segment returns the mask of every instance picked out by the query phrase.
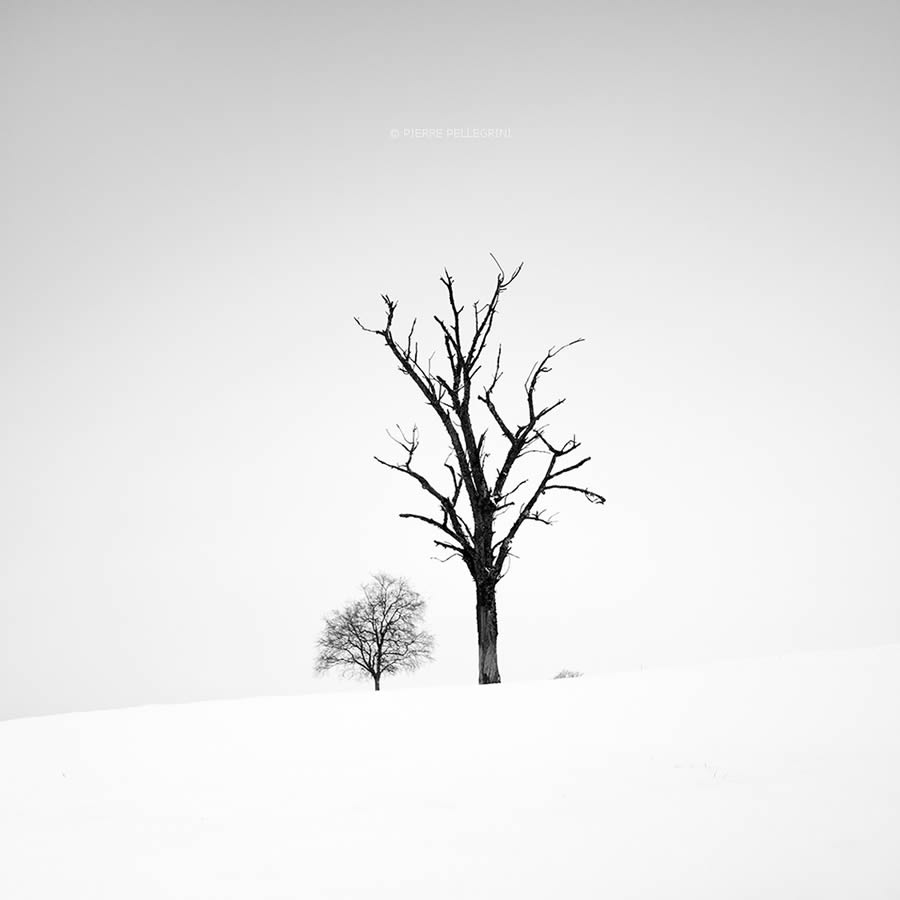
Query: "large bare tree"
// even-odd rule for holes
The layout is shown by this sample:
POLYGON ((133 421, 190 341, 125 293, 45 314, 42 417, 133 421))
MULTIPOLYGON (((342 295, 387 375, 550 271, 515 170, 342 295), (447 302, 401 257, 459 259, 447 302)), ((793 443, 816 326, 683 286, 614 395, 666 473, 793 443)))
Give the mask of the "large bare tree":
POLYGON ((413 671, 432 659, 433 637, 420 627, 425 612, 425 602, 406 580, 381 573, 374 576, 371 582, 362 587, 363 598, 325 616, 325 627, 317 643, 318 650, 314 670, 320 674, 336 668, 348 674, 372 678, 375 690, 379 692, 382 677, 404 671, 413 671))
POLYGON ((355 320, 364 331, 380 336, 405 375, 409 377, 440 421, 451 445, 444 467, 449 474, 449 487, 444 488, 414 467, 414 457, 419 445, 419 432, 415 425, 409 434, 400 429, 395 439, 405 454, 397 463, 374 457, 381 464, 414 479, 437 505, 437 514, 401 513, 401 517, 422 521, 441 533, 433 544, 464 562, 475 584, 479 684, 500 682, 497 652, 498 627, 496 601, 497 585, 506 573, 514 541, 525 522, 551 524, 552 518, 538 503, 551 491, 575 492, 600 505, 606 500, 590 489, 569 483, 569 477, 591 459, 577 453, 581 445, 574 436, 562 443, 553 443, 545 433, 547 417, 564 402, 563 398, 541 406, 536 395, 541 377, 551 371, 550 362, 562 351, 583 339, 550 348, 532 368, 524 384, 524 413, 517 421, 497 408, 494 393, 501 376, 502 344, 488 358, 486 349, 494 327, 500 297, 522 271, 521 263, 508 278, 495 258, 499 272, 489 302, 474 302, 468 330, 464 325, 462 307, 454 294, 454 280, 445 269, 441 281, 447 292, 449 316, 434 316, 443 350, 441 371, 432 365, 435 354, 420 353, 415 318, 406 336, 394 334, 397 303, 384 293, 386 320, 382 328, 370 328, 355 320), (473 406, 477 399, 505 446, 497 469, 488 474, 487 429, 476 423, 473 406), (531 453, 546 454, 546 464, 537 473, 522 477, 518 462, 531 453), (486 375, 476 382, 485 358, 492 360, 486 375), (468 513, 459 504, 464 492, 468 505, 468 513), (504 528, 499 520, 506 513, 508 517, 504 528))

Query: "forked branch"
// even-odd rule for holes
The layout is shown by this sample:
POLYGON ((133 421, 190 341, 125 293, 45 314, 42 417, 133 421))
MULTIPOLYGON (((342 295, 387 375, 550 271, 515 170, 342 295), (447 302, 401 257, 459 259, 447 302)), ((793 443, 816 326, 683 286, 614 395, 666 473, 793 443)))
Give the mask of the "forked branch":
POLYGON ((500 411, 493 395, 502 377, 502 345, 498 345, 495 359, 479 391, 474 387, 496 319, 500 296, 520 274, 521 263, 508 277, 492 253, 498 272, 489 301, 472 303, 471 326, 466 329, 463 317, 466 308, 457 301, 454 280, 446 269, 440 279, 447 296, 449 316, 433 316, 440 333, 445 365, 433 366, 434 353, 421 363, 415 318, 404 338, 395 339, 393 327, 397 304, 386 294, 382 295, 386 313, 382 328, 370 328, 355 320, 362 330, 381 337, 398 363, 401 371, 411 379, 438 417, 450 441, 450 453, 444 465, 450 476, 450 491, 443 491, 412 465, 419 445, 419 430, 414 427, 408 436, 398 425, 398 435, 390 435, 405 454, 397 464, 375 457, 380 464, 411 477, 437 502, 440 516, 404 512, 401 517, 421 521, 443 533, 435 545, 465 560, 476 581, 499 580, 510 557, 513 540, 526 520, 552 525, 553 515, 536 504, 550 489, 580 493, 594 504, 606 502, 599 493, 560 480, 587 464, 591 457, 573 458, 581 444, 573 437, 557 448, 545 435, 547 417, 565 402, 563 397, 541 406, 536 396, 543 377, 552 371, 552 362, 561 352, 581 342, 582 338, 549 349, 529 372, 524 384, 525 415, 521 425, 500 411), (487 480, 488 430, 476 425, 471 406, 473 395, 482 403, 507 444, 494 479, 487 480), (536 484, 532 479, 519 478, 511 489, 507 486, 515 464, 532 453, 548 454, 549 460, 536 484), (507 533, 495 541, 496 516, 516 506, 515 494, 530 483, 534 486, 516 511, 507 533), (459 513, 459 502, 464 490, 469 502, 471 524, 459 513))

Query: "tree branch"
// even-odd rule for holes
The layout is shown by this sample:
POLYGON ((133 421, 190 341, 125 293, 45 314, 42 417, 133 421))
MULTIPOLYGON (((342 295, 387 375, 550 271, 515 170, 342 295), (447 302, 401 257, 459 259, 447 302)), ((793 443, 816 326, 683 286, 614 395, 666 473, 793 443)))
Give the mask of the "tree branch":
POLYGON ((413 478, 440 506, 442 516, 402 512, 401 518, 416 519, 437 529, 450 540, 434 540, 435 545, 465 559, 475 579, 499 579, 506 570, 514 538, 526 520, 552 525, 553 515, 537 506, 540 497, 553 488, 580 493, 593 503, 603 503, 606 499, 592 490, 561 482, 562 478, 584 467, 590 456, 567 462, 580 446, 575 437, 556 447, 545 436, 547 418, 565 402, 565 397, 540 406, 536 397, 543 377, 552 371, 552 361, 563 351, 582 342, 581 338, 550 348, 530 370, 524 384, 526 419, 518 426, 500 412, 493 396, 502 376, 502 345, 498 346, 494 366, 483 379, 480 394, 474 388, 475 379, 481 373, 487 344, 493 332, 500 296, 522 271, 521 263, 508 277, 492 253, 498 272, 489 301, 472 304, 472 330, 464 337, 462 314, 465 308, 456 301, 454 280, 445 268, 440 280, 446 291, 450 315, 433 317, 439 331, 448 368, 432 369, 433 354, 420 364, 415 318, 404 341, 395 340, 392 329, 397 304, 384 294, 386 317, 383 329, 367 328, 356 320, 362 330, 381 336, 404 373, 411 378, 440 419, 450 441, 451 452, 444 464, 450 475, 451 490, 444 492, 412 466, 419 439, 416 427, 409 436, 397 428, 400 437, 390 436, 406 454, 401 463, 391 463, 375 456, 377 462, 413 478), (474 421, 470 404, 473 396, 487 407, 491 428, 497 427, 508 445, 491 484, 485 475, 489 456, 488 431, 474 421), (545 453, 550 458, 539 479, 520 478, 512 489, 507 489, 514 466, 528 454, 545 453), (494 535, 497 515, 517 505, 512 496, 530 483, 528 498, 520 504, 507 533, 495 542, 494 535), (471 525, 459 514, 458 503, 464 489, 469 502, 471 525))

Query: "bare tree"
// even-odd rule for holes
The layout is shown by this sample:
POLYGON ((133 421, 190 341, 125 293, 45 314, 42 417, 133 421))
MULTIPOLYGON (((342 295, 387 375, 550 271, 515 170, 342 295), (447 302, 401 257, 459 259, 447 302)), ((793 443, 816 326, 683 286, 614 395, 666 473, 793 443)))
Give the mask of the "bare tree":
POLYGON ((336 668, 342 669, 345 673, 371 677, 376 691, 380 690, 382 676, 416 669, 432 659, 433 637, 419 627, 424 615, 425 603, 404 578, 395 578, 381 572, 362 588, 364 598, 326 616, 324 630, 317 643, 318 652, 314 668, 318 674, 336 668))
POLYGON ((537 504, 551 490, 579 493, 597 505, 606 502, 598 493, 563 480, 590 461, 576 454, 581 445, 574 436, 560 444, 551 442, 545 433, 547 417, 564 402, 563 398, 542 406, 535 398, 540 378, 551 371, 550 362, 562 351, 580 342, 582 338, 550 349, 531 370, 524 384, 525 413, 519 424, 496 408, 494 392, 500 379, 502 346, 497 347, 496 361, 479 388, 475 384, 495 322, 500 297, 520 273, 521 263, 508 278, 495 258, 499 271, 490 301, 473 304, 471 336, 464 336, 463 311, 454 294, 454 280, 445 269, 442 279, 450 306, 450 317, 433 316, 439 328, 446 369, 438 372, 432 365, 434 354, 420 356, 415 319, 404 339, 393 332, 397 303, 384 293, 386 320, 382 328, 368 328, 355 319, 362 330, 380 336, 404 373, 424 397, 445 430, 451 449, 444 466, 449 475, 450 487, 443 489, 412 466, 420 437, 415 425, 408 435, 398 427, 399 436, 393 437, 405 454, 397 464, 374 457, 381 464, 414 479, 439 507, 436 516, 401 512, 401 517, 422 521, 442 533, 433 544, 464 562, 475 584, 480 684, 498 682, 496 588, 507 570, 515 538, 526 521, 552 524, 551 515, 537 504), (487 430, 476 424, 472 400, 480 401, 505 445, 501 464, 488 476, 487 430), (548 460, 536 476, 512 478, 514 466, 528 454, 544 453, 548 460), (459 505, 464 491, 468 502, 468 516, 459 505), (498 519, 507 512, 511 517, 501 529, 498 519))

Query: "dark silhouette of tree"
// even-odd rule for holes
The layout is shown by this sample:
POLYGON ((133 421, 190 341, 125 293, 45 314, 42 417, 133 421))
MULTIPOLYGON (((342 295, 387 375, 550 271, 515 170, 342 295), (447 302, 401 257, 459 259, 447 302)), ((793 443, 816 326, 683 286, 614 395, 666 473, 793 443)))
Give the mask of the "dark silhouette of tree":
POLYGON ((475 584, 480 684, 500 682, 497 651, 496 587, 507 571, 515 538, 526 521, 553 524, 546 510, 537 505, 552 489, 577 493, 600 505, 606 500, 595 492, 563 481, 591 459, 577 456, 581 444, 573 437, 561 444, 552 443, 545 433, 547 417, 564 402, 562 398, 541 407, 536 397, 540 377, 551 371, 550 363, 561 351, 581 342, 582 338, 549 350, 531 370, 524 384, 525 414, 521 425, 498 410, 493 394, 500 379, 502 346, 498 346, 492 373, 475 386, 495 320, 500 297, 521 272, 521 263, 508 278, 495 258, 499 271, 490 301, 474 304, 470 337, 464 336, 463 311, 454 294, 454 280, 445 269, 442 281, 448 295, 450 317, 433 316, 439 328, 446 368, 442 373, 431 366, 435 354, 420 354, 413 321, 406 338, 396 336, 393 329, 397 303, 384 293, 386 320, 382 328, 369 328, 354 319, 362 330, 380 336, 404 373, 424 397, 448 436, 451 449, 444 466, 449 474, 449 489, 443 489, 412 466, 420 437, 415 425, 408 436, 398 427, 399 437, 391 436, 406 455, 396 464, 374 457, 381 464, 413 479, 438 504, 437 516, 401 512, 401 517, 420 520, 442 533, 434 545, 463 560, 475 584), (499 467, 489 475, 486 467, 488 430, 476 424, 472 400, 479 400, 506 446, 499 467), (513 469, 526 454, 546 454, 546 464, 536 476, 512 478, 513 469), (497 519, 510 512, 511 518, 502 530, 497 519), (459 504, 464 491, 468 502, 468 517, 459 504))
POLYGON ((319 674, 335 668, 342 669, 346 674, 372 677, 376 691, 380 690, 382 676, 416 669, 432 659, 433 637, 419 627, 424 615, 425 603, 404 578, 395 578, 382 573, 362 588, 364 598, 326 616, 324 630, 317 643, 318 651, 314 669, 319 674))

